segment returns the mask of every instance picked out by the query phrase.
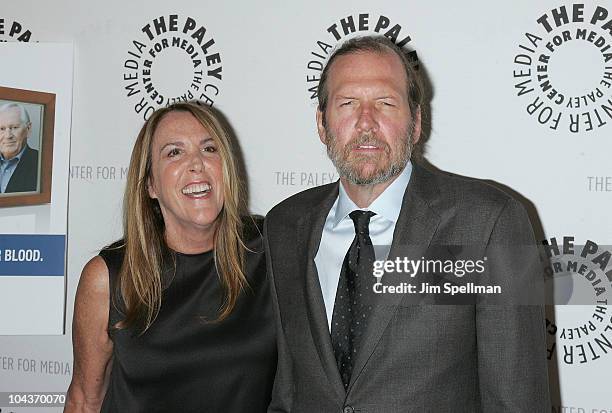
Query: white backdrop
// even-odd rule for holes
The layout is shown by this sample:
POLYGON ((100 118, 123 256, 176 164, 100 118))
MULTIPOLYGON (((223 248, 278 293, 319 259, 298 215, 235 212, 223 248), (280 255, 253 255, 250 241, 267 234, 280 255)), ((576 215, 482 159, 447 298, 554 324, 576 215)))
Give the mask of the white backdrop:
MULTIPOLYGON (((314 0, 294 4, 282 1, 226 2, 183 0, 175 6, 160 0, 126 2, 82 2, 59 0, 49 4, 28 0, 3 5, 0 17, 0 39, 74 43, 75 53, 68 254, 67 335, 54 337, 0 337, 0 390, 65 391, 72 368, 70 336, 74 292, 82 266, 98 249, 121 235, 121 199, 131 146, 149 106, 163 94, 164 99, 204 93, 227 116, 239 139, 248 171, 251 210, 264 215, 275 203, 300 190, 337 178, 315 131, 315 101, 308 90, 314 86, 328 47, 357 33, 386 33, 416 50, 433 91, 426 157, 437 168, 503 183, 527 204, 539 239, 574 237, 574 244, 597 243, 599 253, 611 251, 612 149, 612 91, 607 83, 612 66, 612 1, 606 0, 578 3, 525 0, 493 3, 483 0, 432 2, 423 0, 347 1, 329 2, 314 0), (40 368, 43 361, 52 361, 53 370, 20 371, 17 359, 33 359, 40 368), (14 360, 12 369, 1 358, 14 360)), ((585 412, 612 412, 607 380, 612 364, 612 325, 608 308, 603 306, 601 320, 593 316, 595 298, 590 305, 558 307, 549 314, 549 349, 554 412, 570 406, 585 412), (588 334, 578 335, 584 325, 588 334)), ((612 263, 595 269, 608 297, 612 263)), ((581 275, 569 277, 575 288, 591 287, 581 275)))

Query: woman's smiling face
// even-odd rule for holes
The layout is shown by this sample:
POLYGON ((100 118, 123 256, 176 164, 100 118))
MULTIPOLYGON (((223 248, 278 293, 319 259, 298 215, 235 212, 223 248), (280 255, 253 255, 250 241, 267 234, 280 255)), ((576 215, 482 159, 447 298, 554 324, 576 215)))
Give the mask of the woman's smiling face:
POLYGON ((202 231, 214 230, 217 218, 224 205, 223 176, 223 164, 217 143, 211 134, 190 112, 174 111, 165 115, 160 121, 153 136, 151 151, 151 172, 148 183, 149 195, 158 200, 165 224, 166 233, 181 234, 191 238, 190 233, 196 235, 202 231))

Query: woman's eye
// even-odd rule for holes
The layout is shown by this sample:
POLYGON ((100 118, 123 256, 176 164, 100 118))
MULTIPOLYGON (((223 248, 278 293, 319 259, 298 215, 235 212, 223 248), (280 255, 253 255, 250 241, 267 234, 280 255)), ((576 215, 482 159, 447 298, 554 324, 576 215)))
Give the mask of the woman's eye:
POLYGON ((213 153, 217 152, 217 148, 214 146, 207 146, 203 148, 203 151, 206 152, 213 153))
POLYGON ((170 150, 167 155, 169 157, 173 157, 179 154, 180 154, 180 150, 178 148, 174 148, 170 150))

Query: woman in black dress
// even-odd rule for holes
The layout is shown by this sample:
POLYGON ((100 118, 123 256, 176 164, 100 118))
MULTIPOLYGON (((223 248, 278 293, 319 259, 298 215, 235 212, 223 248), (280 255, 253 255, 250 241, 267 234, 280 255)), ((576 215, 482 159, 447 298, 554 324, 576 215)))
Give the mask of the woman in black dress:
POLYGON ((124 201, 124 239, 104 249, 84 267, 77 291, 73 324, 74 372, 64 412, 264 412, 268 406, 276 365, 275 333, 259 221, 242 214, 246 208, 231 142, 225 129, 212 109, 192 103, 180 103, 155 111, 140 131, 132 153, 124 201))

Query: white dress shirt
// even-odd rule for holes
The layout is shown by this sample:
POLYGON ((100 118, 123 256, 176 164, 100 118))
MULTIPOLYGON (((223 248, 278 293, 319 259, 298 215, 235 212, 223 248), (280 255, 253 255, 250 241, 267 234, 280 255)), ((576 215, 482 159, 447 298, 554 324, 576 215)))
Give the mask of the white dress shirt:
POLYGON ((392 243, 394 230, 400 211, 405 191, 409 182, 412 170, 412 166, 409 161, 405 168, 395 180, 376 198, 368 208, 359 208, 348 196, 342 184, 339 185, 339 195, 329 212, 325 222, 319 247, 315 257, 315 261, 327 315, 328 327, 331 332, 331 323, 337 287, 342 266, 345 256, 355 236, 354 223, 348 215, 355 210, 368 210, 377 214, 370 219, 369 229, 370 237, 375 248, 376 260, 383 260, 387 258, 389 248, 392 243))

